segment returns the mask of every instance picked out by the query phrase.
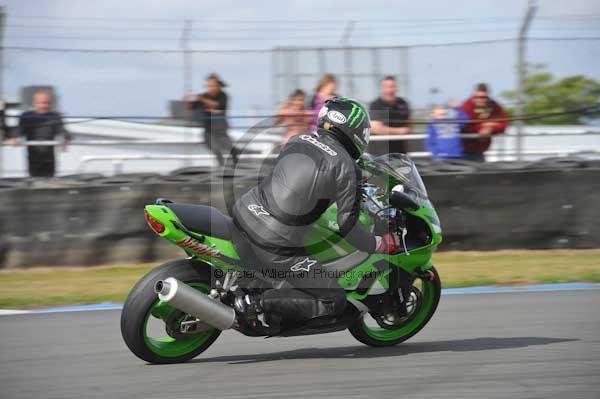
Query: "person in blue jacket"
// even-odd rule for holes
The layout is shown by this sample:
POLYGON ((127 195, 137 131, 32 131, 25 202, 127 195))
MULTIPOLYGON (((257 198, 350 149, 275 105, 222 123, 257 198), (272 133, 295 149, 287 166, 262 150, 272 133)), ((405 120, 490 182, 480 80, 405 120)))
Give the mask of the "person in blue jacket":
POLYGON ((468 118, 466 114, 458 108, 441 105, 437 105, 432 108, 431 117, 431 122, 427 126, 426 150, 431 153, 432 158, 437 160, 462 158, 463 154, 461 131, 464 127, 464 123, 468 118), (448 122, 438 122, 438 120, 443 120, 448 122))

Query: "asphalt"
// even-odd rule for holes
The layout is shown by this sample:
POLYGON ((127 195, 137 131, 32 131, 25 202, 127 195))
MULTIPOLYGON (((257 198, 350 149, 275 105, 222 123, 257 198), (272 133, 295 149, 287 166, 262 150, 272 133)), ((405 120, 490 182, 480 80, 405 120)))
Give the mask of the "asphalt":
POLYGON ((186 364, 159 366, 149 365, 131 355, 122 341, 119 329, 119 311, 105 311, 4 316, 0 318, 0 398, 271 398, 529 398, 600 398, 600 289, 575 291, 458 295, 445 296, 433 320, 421 333, 403 344, 390 348, 368 348, 357 342, 347 332, 291 338, 249 338, 234 332, 225 332, 208 351, 186 364))

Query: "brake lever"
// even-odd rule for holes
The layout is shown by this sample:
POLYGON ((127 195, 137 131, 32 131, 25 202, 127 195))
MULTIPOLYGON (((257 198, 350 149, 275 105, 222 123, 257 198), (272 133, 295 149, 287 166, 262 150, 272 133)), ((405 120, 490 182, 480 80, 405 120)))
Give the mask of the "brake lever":
POLYGON ((406 241, 406 236, 408 232, 406 225, 404 212, 403 214, 402 212, 400 216, 401 224, 399 227, 401 232, 401 238, 403 246, 404 252, 406 255, 410 255, 410 254, 407 248, 406 241))
POLYGON ((410 254, 407 249, 405 237, 406 237, 408 231, 406 227, 404 225, 402 228, 402 234, 401 236, 404 249, 404 251, 406 255, 410 255, 410 254))

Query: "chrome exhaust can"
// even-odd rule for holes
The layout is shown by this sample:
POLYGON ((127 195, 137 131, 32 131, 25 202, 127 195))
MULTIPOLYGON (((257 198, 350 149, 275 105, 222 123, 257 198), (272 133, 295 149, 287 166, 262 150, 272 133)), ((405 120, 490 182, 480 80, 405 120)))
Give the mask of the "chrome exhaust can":
POLYGON ((154 287, 154 291, 158 294, 158 298, 162 301, 167 303, 179 310, 196 317, 207 324, 220 330, 225 330, 231 328, 235 321, 235 313, 234 309, 216 300, 180 281, 172 277, 163 280, 157 281, 154 287))

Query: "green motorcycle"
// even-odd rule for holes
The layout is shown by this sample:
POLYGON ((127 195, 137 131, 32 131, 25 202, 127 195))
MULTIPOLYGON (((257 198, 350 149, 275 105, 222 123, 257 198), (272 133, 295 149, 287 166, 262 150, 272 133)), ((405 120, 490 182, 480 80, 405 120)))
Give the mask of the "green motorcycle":
POLYGON ((440 222, 414 163, 407 155, 388 154, 375 158, 365 155, 359 161, 363 173, 361 223, 378 235, 391 230, 401 238, 402 252, 393 255, 364 253, 356 250, 339 235, 335 203, 330 207, 312 227, 306 238, 308 253, 319 260, 331 278, 335 278, 347 294, 348 303, 343 314, 335 317, 314 319, 299 324, 283 320, 275 329, 268 315, 259 314, 258 319, 249 317, 248 295, 256 295, 272 285, 268 275, 258 275, 244 266, 244 241, 230 219, 214 208, 199 205, 179 204, 163 199, 145 207, 146 221, 154 232, 183 249, 189 257, 161 265, 144 276, 132 289, 122 309, 121 330, 125 343, 136 356, 150 363, 176 363, 190 360, 207 349, 218 337, 223 330, 234 329, 247 336, 290 336, 325 333, 347 329, 358 341, 371 346, 390 346, 405 341, 420 331, 433 316, 441 295, 440 277, 431 262, 432 253, 442 240, 440 222))

